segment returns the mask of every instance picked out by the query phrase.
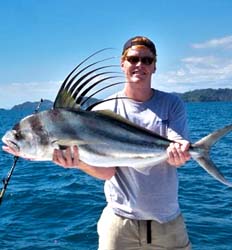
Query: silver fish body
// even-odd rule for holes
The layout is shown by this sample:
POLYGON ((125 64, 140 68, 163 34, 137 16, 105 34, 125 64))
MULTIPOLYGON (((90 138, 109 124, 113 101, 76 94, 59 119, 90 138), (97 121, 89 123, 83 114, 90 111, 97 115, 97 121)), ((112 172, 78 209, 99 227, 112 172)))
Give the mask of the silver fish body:
POLYGON ((116 115, 112 116, 109 112, 99 112, 79 110, 75 111, 70 111, 62 109, 55 109, 28 116, 20 121, 12 130, 7 132, 3 137, 3 142, 9 146, 15 147, 21 157, 28 158, 41 161, 46 160, 52 160, 53 152, 55 148, 63 148, 67 146, 78 145, 80 155, 80 159, 92 165, 109 167, 112 166, 125 166, 129 164, 145 166, 150 163, 155 165, 159 160, 163 160, 167 157, 163 150, 171 142, 163 138, 158 139, 158 136, 147 130, 139 127, 116 115))
MULTIPOLYGON (((91 165, 103 167, 126 166, 130 166, 141 172, 146 173, 148 169, 167 159, 167 155, 166 150, 171 141, 148 130, 140 127, 117 115, 111 112, 105 111, 87 111, 79 109, 73 110, 61 109, 57 108, 52 110, 42 112, 26 117, 16 124, 12 130, 7 132, 2 139, 5 144, 17 151, 19 156, 39 161, 48 160, 52 160, 53 152, 55 148, 62 148, 75 145, 79 146, 79 155, 81 160, 91 165)), ((215 178, 226 185, 232 186, 230 182, 226 180, 216 167, 209 157, 209 152, 210 148, 215 142, 228 133, 232 131, 232 124, 227 127, 220 129, 191 145, 189 151, 192 157, 210 174, 215 178)))

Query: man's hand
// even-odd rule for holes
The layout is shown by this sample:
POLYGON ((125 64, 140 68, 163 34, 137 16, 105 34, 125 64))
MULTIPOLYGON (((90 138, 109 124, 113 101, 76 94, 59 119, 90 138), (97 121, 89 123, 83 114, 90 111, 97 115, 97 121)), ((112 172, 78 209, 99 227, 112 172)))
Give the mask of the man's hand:
POLYGON ((65 151, 64 151, 56 149, 54 151, 53 158, 53 162, 65 168, 78 168, 76 167, 80 164, 78 148, 77 146, 73 146, 73 152, 69 146, 65 151))
POLYGON ((177 167, 178 167, 186 163, 191 157, 188 151, 190 144, 188 141, 184 140, 180 140, 174 143, 171 143, 167 149, 168 158, 167 162, 171 165, 177 167))
POLYGON ((53 158, 53 162, 65 168, 77 168, 81 170, 90 175, 99 179, 106 180, 111 179, 114 175, 116 171, 116 167, 108 167, 110 168, 104 167, 99 167, 91 166, 85 163, 79 159, 79 154, 78 147, 76 146, 71 147, 73 148, 68 147, 65 151, 59 150, 58 149, 54 150, 53 158))

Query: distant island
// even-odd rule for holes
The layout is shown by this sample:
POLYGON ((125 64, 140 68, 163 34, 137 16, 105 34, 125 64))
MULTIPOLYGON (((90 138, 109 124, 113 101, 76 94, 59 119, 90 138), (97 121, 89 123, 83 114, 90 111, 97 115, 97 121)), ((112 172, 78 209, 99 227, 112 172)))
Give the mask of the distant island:
POLYGON ((230 102, 232 101, 232 89, 227 88, 221 89, 223 88, 215 89, 209 88, 207 89, 202 89, 190 91, 183 93, 174 93, 177 95, 181 98, 186 102, 215 102, 219 101, 230 102))
POLYGON ((39 102, 30 102, 28 101, 21 104, 16 105, 11 108, 10 110, 15 111, 17 112, 18 111, 31 109, 29 110, 33 111, 37 109, 39 104, 40 104, 39 111, 40 109, 40 111, 44 110, 48 110, 48 109, 52 108, 53 102, 49 100, 45 100, 47 99, 43 100, 41 103, 39 102))
MULTIPOLYGON (((34 113, 34 112, 39 106, 39 111, 42 111, 50 109, 53 107, 53 102, 49 100, 45 99, 42 99, 41 102, 32 102, 28 101, 21 104, 18 104, 14 106, 10 109, 4 109, 0 108, 0 111, 3 112, 9 112, 23 114, 25 115, 34 113)), ((100 100, 97 99, 95 98, 90 98, 89 101, 88 99, 84 105, 85 108, 85 106, 87 107, 92 104, 100 100)), ((84 99, 85 101, 85 98, 84 99)))
MULTIPOLYGON (((180 97, 183 101, 188 102, 222 102, 220 101, 228 102, 232 102, 232 89, 226 88, 221 89, 223 88, 216 89, 209 88, 205 89, 201 89, 190 91, 183 93, 172 93, 180 97)), ((16 112, 28 111, 28 113, 32 113, 36 108, 38 106, 39 102, 27 102, 13 106, 10 110, 11 111, 16 112)), ((42 104, 41 105, 40 111, 49 109, 53 106, 53 102, 49 100, 43 100, 42 104)), ((87 105, 97 100, 98 99, 92 99, 87 105)), ((0 109, 0 111, 10 111, 8 110, 4 109, 0 109)))

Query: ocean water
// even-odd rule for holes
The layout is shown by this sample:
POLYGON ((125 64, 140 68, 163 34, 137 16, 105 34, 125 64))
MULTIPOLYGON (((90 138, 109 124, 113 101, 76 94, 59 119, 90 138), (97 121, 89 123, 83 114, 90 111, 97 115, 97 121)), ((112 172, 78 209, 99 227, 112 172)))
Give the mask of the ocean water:
MULTIPOLYGON (((96 231, 96 224, 105 204, 103 189, 103 182, 89 176, 77 170, 71 169, 64 169, 49 162, 32 162, 20 159, 17 165, 0 207, 0 250, 37 250, 41 249, 58 250, 96 250, 98 237, 96 231)), ((180 194, 179 198, 182 211, 184 215, 194 250, 232 250, 232 189, 225 186, 215 180, 194 162, 190 161, 183 167, 179 169, 180 185, 180 194)), ((232 123, 232 103, 214 102, 216 103, 188 103, 187 108, 191 138, 193 142, 219 128, 232 123)), ((232 132, 218 142, 212 149, 211 156, 216 164, 228 179, 232 180, 232 132)), ((0 112, 0 137, 21 117, 26 114, 18 113, 0 112)), ((5 177, 13 163, 12 156, 0 150, 0 177, 5 177)))

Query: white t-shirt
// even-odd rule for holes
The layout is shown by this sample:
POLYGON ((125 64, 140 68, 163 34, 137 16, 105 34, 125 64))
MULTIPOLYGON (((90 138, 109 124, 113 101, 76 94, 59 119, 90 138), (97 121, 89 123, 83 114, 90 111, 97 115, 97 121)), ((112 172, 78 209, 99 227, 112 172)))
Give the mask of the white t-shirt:
MULTIPOLYGON (((128 218, 140 220, 155 220, 163 223, 171 220, 178 216, 180 212, 178 200, 178 178, 176 168, 169 165, 165 162, 151 168, 148 176, 137 171, 130 167, 117 168, 115 176, 105 182, 105 193, 108 204, 114 211, 117 214, 128 218)), ((185 108, 183 103, 177 96, 157 90, 155 90, 152 98, 145 102, 139 102, 129 99, 119 99, 126 96, 121 91, 113 96, 119 98, 117 99, 100 104, 94 109, 108 109, 128 119, 136 124, 146 128, 168 138, 173 140, 180 139, 188 139, 188 133, 185 108)))

